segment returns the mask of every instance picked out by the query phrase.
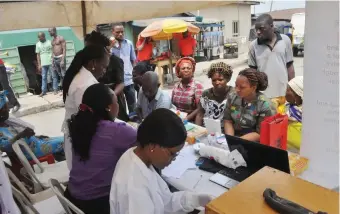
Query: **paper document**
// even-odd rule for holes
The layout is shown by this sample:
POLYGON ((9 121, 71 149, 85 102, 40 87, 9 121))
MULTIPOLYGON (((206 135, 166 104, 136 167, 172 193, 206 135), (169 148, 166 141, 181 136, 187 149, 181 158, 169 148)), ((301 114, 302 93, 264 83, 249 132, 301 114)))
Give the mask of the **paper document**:
POLYGON ((162 170, 162 175, 166 177, 172 177, 178 179, 183 175, 186 170, 191 169, 195 169, 196 167, 195 163, 197 158, 195 154, 195 152, 192 146, 190 145, 186 145, 181 151, 173 162, 167 167, 162 170))
POLYGON ((221 122, 220 120, 216 120, 208 118, 204 117, 206 118, 203 118, 205 126, 209 134, 214 133, 221 133, 221 122))

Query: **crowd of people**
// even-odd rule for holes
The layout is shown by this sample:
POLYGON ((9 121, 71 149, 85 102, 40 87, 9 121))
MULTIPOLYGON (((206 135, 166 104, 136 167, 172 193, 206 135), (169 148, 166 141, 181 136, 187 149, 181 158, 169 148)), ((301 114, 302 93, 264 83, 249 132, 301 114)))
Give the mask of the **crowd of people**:
MULTIPOLYGON (((288 115, 290 121, 288 129, 288 144, 298 149, 301 138, 303 92, 303 77, 294 77, 293 59, 291 48, 285 35, 281 35, 274 31, 273 20, 267 14, 259 16, 255 26, 259 38, 250 45, 249 60, 249 67, 239 72, 234 87, 229 85, 233 72, 232 67, 223 62, 212 63, 208 69, 207 75, 211 80, 213 87, 206 89, 194 78, 196 63, 191 56, 183 56, 177 63, 175 69, 176 75, 180 80, 174 87, 171 95, 160 88, 159 79, 156 72, 151 71, 148 60, 141 60, 137 62, 132 43, 124 37, 124 26, 118 23, 113 26, 113 41, 96 31, 86 35, 84 48, 77 53, 62 79, 63 99, 65 103, 65 117, 62 127, 64 134, 64 150, 70 174, 69 182, 65 194, 66 198, 86 214, 141 213, 161 213, 190 212, 200 206, 204 206, 213 198, 209 195, 185 191, 171 192, 159 172, 173 161, 184 146, 187 135, 183 120, 170 109, 174 109, 186 113, 186 120, 204 127, 203 117, 221 121, 221 132, 259 143, 261 123, 266 117, 279 113, 288 115), (139 122, 138 130, 126 122, 139 122)), ((7 98, 3 95, 0 100, 0 132, 7 133, 7 138, 0 137, 0 150, 10 152, 10 144, 18 140, 25 139, 28 144, 34 144, 34 151, 39 158, 43 149, 39 147, 40 139, 29 126, 21 125, 25 129, 17 131, 8 118, 7 98)), ((57 153, 60 143, 56 138, 41 143, 50 145, 49 153, 57 153)), ((57 50, 54 54, 55 66, 64 59, 57 50)), ((138 52, 143 51, 143 47, 137 47, 138 52)))

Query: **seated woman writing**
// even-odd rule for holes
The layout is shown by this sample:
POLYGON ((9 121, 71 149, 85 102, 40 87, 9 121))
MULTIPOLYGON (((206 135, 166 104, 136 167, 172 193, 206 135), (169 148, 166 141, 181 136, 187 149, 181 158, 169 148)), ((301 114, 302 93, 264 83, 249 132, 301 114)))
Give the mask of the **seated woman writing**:
MULTIPOLYGON (((63 151, 63 146, 64 138, 62 137, 35 136, 33 129, 35 128, 30 124, 25 122, 20 119, 16 118, 9 117, 9 110, 7 102, 8 102, 6 95, 8 91, 1 91, 0 94, 0 150, 7 153, 10 158, 14 156, 14 152, 12 148, 12 143, 22 140, 26 142, 30 148, 37 158, 51 154, 62 153, 63 151)), ((31 156, 24 150, 23 151, 28 160, 32 160, 31 156)))
POLYGON ((169 189, 167 184, 157 172, 154 167, 162 169, 169 165, 176 157, 185 144, 187 133, 182 120, 174 113, 170 110, 162 108, 155 110, 149 114, 138 128, 137 137, 138 144, 124 153, 118 162, 113 176, 110 195, 110 206, 111 214, 120 214, 124 213, 135 214, 145 214, 184 213, 192 212, 197 207, 204 206, 211 201, 212 197, 205 194, 200 194, 188 191, 180 191, 172 193, 169 189))
POLYGON ((254 71, 248 68, 241 71, 236 79, 235 88, 235 93, 232 94, 228 100, 224 116, 224 126, 225 134, 233 136, 238 136, 246 140, 258 142, 260 139, 260 129, 261 123, 264 119, 266 117, 274 115, 276 111, 272 104, 266 96, 260 92, 266 90, 268 83, 268 79, 266 73, 254 71))
POLYGON ((195 118, 198 112, 198 108, 197 107, 201 96, 203 91, 203 85, 197 81, 194 80, 194 76, 196 61, 191 57, 184 57, 180 58, 176 64, 176 74, 178 78, 181 78, 181 81, 174 86, 172 93, 172 100, 171 98, 172 103, 179 111, 187 113, 186 120, 191 121, 195 121, 195 118))
POLYGON ((288 134, 287 139, 288 147, 297 149, 299 150, 300 149, 302 130, 302 115, 303 93, 303 77, 301 76, 297 76, 288 82, 288 85, 286 95, 286 102, 287 100, 286 109, 286 113, 288 116, 289 121, 288 128, 288 134))
POLYGON ((118 160, 124 152, 135 144, 137 134, 135 129, 123 122, 116 119, 119 109, 116 95, 109 87, 101 83, 97 83, 87 88, 83 96, 78 113, 72 116, 68 123, 70 134, 73 153, 72 164, 68 186, 64 194, 68 199, 86 214, 110 214, 109 203, 109 195, 112 177, 118 160))
MULTIPOLYGON (((213 87, 204 91, 198 105, 198 114, 195 121, 196 124, 202 126, 204 117, 212 119, 222 120, 226 106, 228 95, 233 91, 233 87, 227 85, 231 78, 233 73, 232 67, 223 62, 219 62, 217 63, 212 63, 208 71, 208 77, 211 79, 213 87)), ((222 127, 225 124, 221 123, 222 127)))

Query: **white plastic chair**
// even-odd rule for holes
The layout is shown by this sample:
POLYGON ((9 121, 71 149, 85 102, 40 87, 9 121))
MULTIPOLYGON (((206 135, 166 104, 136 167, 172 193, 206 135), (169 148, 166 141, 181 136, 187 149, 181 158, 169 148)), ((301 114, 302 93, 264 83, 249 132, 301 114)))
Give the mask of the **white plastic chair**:
POLYGON ((72 210, 74 213, 79 214, 84 214, 84 212, 82 211, 73 204, 66 198, 64 196, 64 190, 60 183, 55 179, 50 179, 49 181, 49 185, 52 190, 56 195, 60 202, 64 208, 66 212, 66 214, 74 214, 70 211, 72 210))
POLYGON ((18 187, 22 194, 26 196, 26 197, 30 202, 34 204, 47 199, 53 197, 54 195, 53 191, 49 188, 45 190, 43 190, 39 192, 34 194, 30 193, 20 180, 19 180, 9 168, 6 168, 10 181, 16 185, 18 187))
POLYGON ((50 198, 34 204, 29 201, 22 193, 13 186, 12 185, 12 190, 14 198, 19 202, 20 206, 24 211, 24 213, 31 214, 65 214, 66 212, 60 203, 57 197, 55 196, 54 196, 50 198))
POLYGON ((49 188, 48 181, 52 178, 59 180, 61 183, 66 184, 69 178, 69 170, 66 161, 58 162, 54 164, 50 164, 45 166, 42 165, 25 141, 19 140, 12 144, 13 149, 34 184, 34 188, 37 192, 49 188), (24 148, 29 155, 33 160, 40 170, 42 172, 35 172, 20 147, 24 148))
POLYGON ((35 214, 40 214, 34 207, 30 201, 18 190, 12 185, 12 193, 14 197, 18 202, 19 203, 18 206, 19 206, 26 212, 24 213, 35 214))

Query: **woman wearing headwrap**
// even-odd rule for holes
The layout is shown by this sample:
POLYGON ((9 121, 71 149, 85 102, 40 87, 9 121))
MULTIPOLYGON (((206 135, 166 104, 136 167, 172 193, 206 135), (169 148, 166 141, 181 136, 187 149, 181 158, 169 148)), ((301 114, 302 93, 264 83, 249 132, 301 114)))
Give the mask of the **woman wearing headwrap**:
MULTIPOLYGON (((44 136, 35 136, 33 129, 35 128, 30 124, 25 122, 17 118, 9 117, 9 112, 8 101, 6 97, 8 91, 1 91, 0 94, 0 150, 7 153, 10 158, 15 157, 14 152, 12 148, 12 144, 18 141, 22 141, 26 142, 33 152, 37 158, 50 154, 54 154, 63 152, 63 137, 51 137, 51 138, 44 136)), ((33 160, 25 151, 24 152, 28 160, 33 160)))
POLYGON ((198 104, 200 100, 203 90, 203 85, 193 79, 194 75, 196 62, 193 58, 189 57, 180 58, 176 64, 176 74, 178 78, 181 78, 181 81, 174 86, 172 94, 172 104, 176 106, 179 111, 187 113, 186 119, 190 121, 194 121, 196 116, 198 112, 198 104))
POLYGON ((287 90, 286 95, 285 97, 287 101, 286 108, 286 113, 288 116, 289 121, 288 130, 288 135, 287 139, 288 147, 298 149, 300 149, 302 129, 302 114, 303 92, 303 77, 301 76, 297 76, 288 82, 287 90))

